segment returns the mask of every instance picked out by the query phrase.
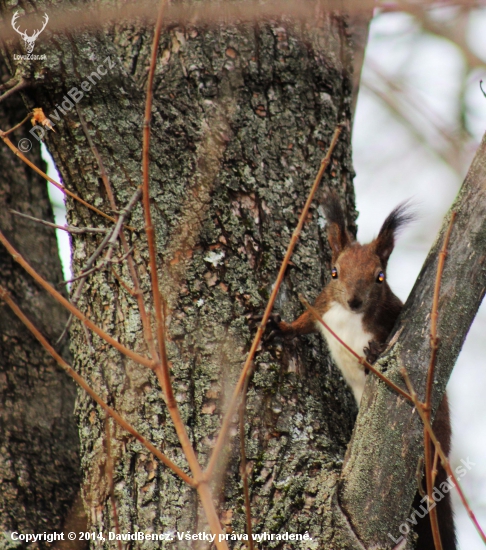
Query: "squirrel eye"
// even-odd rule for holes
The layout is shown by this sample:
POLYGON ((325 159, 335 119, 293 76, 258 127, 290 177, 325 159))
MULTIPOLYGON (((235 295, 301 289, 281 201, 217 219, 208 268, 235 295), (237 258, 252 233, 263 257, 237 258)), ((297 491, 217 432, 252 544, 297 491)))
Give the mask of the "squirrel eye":
POLYGON ((380 271, 377 277, 376 282, 378 283, 382 283, 384 281, 385 277, 384 273, 381 271, 380 271))
POLYGON ((336 267, 333 267, 331 271, 331 276, 333 279, 337 279, 338 277, 338 273, 336 267))

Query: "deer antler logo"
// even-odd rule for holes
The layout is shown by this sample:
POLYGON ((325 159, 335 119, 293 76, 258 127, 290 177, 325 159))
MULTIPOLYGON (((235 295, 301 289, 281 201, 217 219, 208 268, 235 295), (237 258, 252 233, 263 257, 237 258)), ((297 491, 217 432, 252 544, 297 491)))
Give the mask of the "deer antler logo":
POLYGON ((44 22, 43 27, 39 30, 35 30, 30 37, 26 31, 21 31, 16 24, 17 20, 20 16, 18 11, 13 14, 11 23, 14 30, 19 33, 24 41, 26 49, 29 54, 33 52, 35 46, 35 42, 38 37, 43 31, 48 23, 49 19, 48 15, 45 12, 44 17, 44 22))

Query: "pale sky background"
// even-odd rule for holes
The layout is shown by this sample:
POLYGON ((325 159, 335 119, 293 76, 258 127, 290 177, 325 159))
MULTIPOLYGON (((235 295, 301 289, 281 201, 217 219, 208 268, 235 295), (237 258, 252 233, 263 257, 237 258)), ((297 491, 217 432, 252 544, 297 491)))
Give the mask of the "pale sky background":
MULTIPOLYGON (((445 215, 459 189, 475 150, 486 128, 486 99, 479 90, 479 79, 486 79, 486 66, 468 73, 463 54, 456 46, 444 39, 422 34, 413 18, 400 12, 377 15, 372 22, 354 128, 353 141, 357 208, 360 213, 358 220, 358 237, 361 242, 368 242, 376 235, 383 220, 398 203, 411 197, 418 205, 419 219, 403 231, 391 258, 388 277, 393 291, 405 302, 445 215), (375 78, 377 73, 403 88, 402 100, 410 103, 410 115, 420 118, 424 135, 437 144, 443 139, 434 127, 443 125, 455 133, 458 114, 458 99, 464 85, 466 125, 473 137, 465 153, 457 154, 458 161, 453 170, 426 145, 419 142, 411 132, 369 88, 387 93, 387 87, 375 78)), ((469 457, 475 465, 460 482, 482 527, 486 529, 486 309, 483 305, 471 329, 448 386, 452 412, 453 436, 452 466, 469 457)), ((460 550, 476 550, 485 548, 454 491, 457 529, 460 550)), ((471 13, 468 24, 468 45, 486 63, 486 8, 471 13)), ((67 233, 57 231, 65 275, 69 279, 70 254, 67 233)), ((57 223, 65 224, 61 193, 51 186, 57 223)), ((454 9, 442 8, 434 11, 434 18, 446 20, 454 15, 454 9)), ((57 177, 51 161, 50 168, 52 177, 57 177)))

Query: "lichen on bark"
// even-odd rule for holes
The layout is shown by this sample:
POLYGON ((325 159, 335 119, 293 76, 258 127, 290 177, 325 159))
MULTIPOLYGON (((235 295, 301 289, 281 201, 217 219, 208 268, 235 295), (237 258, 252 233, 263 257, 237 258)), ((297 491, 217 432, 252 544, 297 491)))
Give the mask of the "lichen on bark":
MULTIPOLYGON (((227 403, 253 336, 247 316, 263 309, 299 213, 337 123, 350 121, 351 59, 344 15, 317 11, 316 22, 290 22, 283 16, 278 20, 233 26, 173 26, 162 35, 155 80, 151 156, 151 202, 158 247, 158 261, 167 310, 168 350, 175 396, 201 464, 206 465, 227 403)), ((318 337, 312 336, 293 343, 263 345, 258 354, 248 394, 246 434, 254 531, 309 533, 313 539, 309 547, 336 548, 332 501, 347 441, 351 433, 355 405, 318 337)), ((117 25, 116 32, 79 34, 74 43, 61 36, 56 42, 56 60, 45 85, 26 94, 29 106, 42 105, 46 113, 55 111, 65 92, 85 79, 107 56, 116 60, 116 68, 98 81, 76 106, 105 164, 120 210, 140 182, 141 134, 151 30, 133 25, 117 25)), ((116 428, 112 447, 115 464, 115 494, 122 533, 137 530, 150 532, 207 530, 207 524, 194 492, 155 461, 143 447, 116 428)), ((129 361, 75 322, 70 335, 75 366, 108 403, 181 467, 187 467, 153 373, 129 361)), ((84 497, 92 530, 115 531, 108 494, 104 416, 86 395, 79 393, 77 411, 80 426, 84 497)), ((90 276, 78 305, 86 315, 124 344, 147 354, 135 300, 107 269, 90 276)), ((327 280, 329 256, 321 210, 314 204, 288 270, 277 307, 286 319, 299 313, 298 291, 313 300, 327 280)), ((109 210, 95 159, 73 109, 62 119, 47 141, 66 186, 99 207, 109 210)), ((220 465, 214 487, 225 529, 241 533, 245 530, 236 430, 232 428, 228 450, 220 465)), ((354 214, 349 133, 344 132, 323 185, 337 189, 348 205, 350 220, 354 214)), ((148 259, 141 206, 136 206, 129 222, 137 231, 128 233, 146 301, 151 304, 148 259)), ((74 236, 73 268, 76 275, 99 242, 97 236, 74 236)), ((68 200, 69 221, 74 224, 105 226, 105 221, 68 200)), ((125 283, 131 280, 125 263, 113 266, 125 283)), ((289 543, 269 542, 268 548, 290 548, 289 543)), ((177 542, 161 543, 162 548, 187 547, 177 542)), ((47 54, 55 50, 46 43, 47 54)))

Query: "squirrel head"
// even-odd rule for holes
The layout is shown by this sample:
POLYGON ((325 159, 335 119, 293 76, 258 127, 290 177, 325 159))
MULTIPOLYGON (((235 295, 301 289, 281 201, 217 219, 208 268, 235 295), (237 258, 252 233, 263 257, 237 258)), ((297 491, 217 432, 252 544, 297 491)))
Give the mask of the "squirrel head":
POLYGON ((346 228, 345 217, 339 201, 336 195, 330 195, 323 206, 328 224, 328 239, 332 254, 331 279, 329 287, 332 298, 346 308, 357 313, 366 312, 384 302, 391 292, 386 279, 386 271, 388 260, 394 248, 397 231, 414 218, 414 213, 410 210, 408 201, 397 206, 385 220, 377 236, 371 243, 362 245, 355 240, 346 228))

